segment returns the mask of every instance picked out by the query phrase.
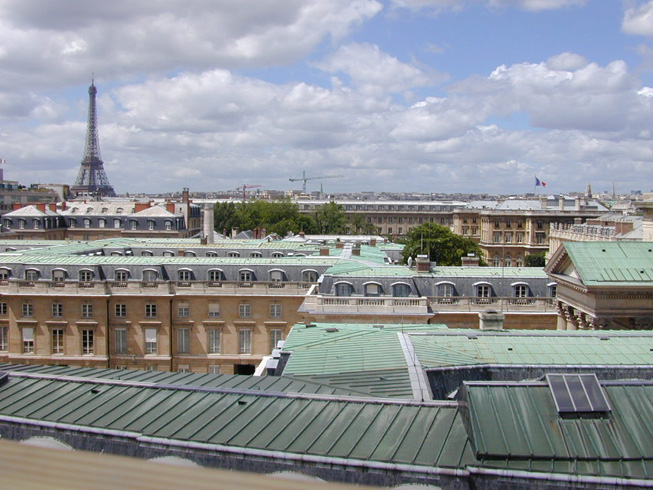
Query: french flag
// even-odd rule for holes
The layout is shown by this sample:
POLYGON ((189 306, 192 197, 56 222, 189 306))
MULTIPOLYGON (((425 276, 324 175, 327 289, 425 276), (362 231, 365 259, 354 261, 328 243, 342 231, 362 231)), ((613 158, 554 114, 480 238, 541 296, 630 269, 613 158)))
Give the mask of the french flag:
POLYGON ((546 182, 540 181, 536 175, 535 180, 535 184, 536 188, 538 186, 546 187, 546 182))

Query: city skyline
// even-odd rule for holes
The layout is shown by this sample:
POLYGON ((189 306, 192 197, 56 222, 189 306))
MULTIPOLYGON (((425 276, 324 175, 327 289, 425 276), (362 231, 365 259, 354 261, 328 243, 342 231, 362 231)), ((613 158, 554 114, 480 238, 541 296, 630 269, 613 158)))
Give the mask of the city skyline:
MULTIPOLYGON (((83 156, 87 108, 87 89, 93 75, 98 91, 99 138, 107 174, 117 192, 165 192, 186 187, 200 191, 234 188, 247 183, 282 190, 302 188, 288 179, 337 174, 346 177, 323 181, 325 192, 379 191, 493 193, 532 193, 536 177, 547 182, 546 193, 579 191, 589 182, 596 191, 608 189, 650 191, 653 180, 653 118, 653 1, 545 0, 367 0, 260 2, 256 6, 171 1, 137 6, 126 2, 0 1, 0 52, 1 156, 7 178, 27 183, 73 183, 83 156)), ((309 182, 308 191, 319 189, 321 180, 309 182)))

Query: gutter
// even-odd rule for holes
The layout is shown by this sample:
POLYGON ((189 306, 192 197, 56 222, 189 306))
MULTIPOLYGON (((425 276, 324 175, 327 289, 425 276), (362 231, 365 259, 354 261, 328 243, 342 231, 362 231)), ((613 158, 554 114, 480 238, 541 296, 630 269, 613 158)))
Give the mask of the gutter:
MULTIPOLYGON (((468 466, 467 469, 470 475, 517 478, 546 481, 550 481, 563 482, 571 484, 583 483, 587 484, 619 486, 631 486, 639 488, 645 487, 649 488, 653 488, 653 480, 639 479, 632 479, 620 477, 610 477, 556 473, 532 472, 517 470, 509 470, 484 468, 468 466)), ((575 485, 569 485, 572 489, 575 485)))
POLYGON ((466 478, 470 475, 469 471, 456 468, 445 468, 391 463, 315 455, 302 454, 242 447, 235 447, 218 444, 176 440, 142 435, 136 432, 97 428, 64 423, 28 419, 20 417, 8 416, 0 416, 0 422, 4 422, 78 432, 104 436, 110 436, 130 439, 146 445, 165 446, 183 449, 192 449, 237 455, 297 462, 297 461, 331 466, 355 467, 392 472, 400 472, 447 476, 459 478, 466 478))

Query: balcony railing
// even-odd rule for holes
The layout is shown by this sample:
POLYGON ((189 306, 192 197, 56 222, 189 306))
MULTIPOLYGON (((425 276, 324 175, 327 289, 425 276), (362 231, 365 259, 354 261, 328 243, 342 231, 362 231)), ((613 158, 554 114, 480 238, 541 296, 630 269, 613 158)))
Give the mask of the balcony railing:
POLYGON ((429 297, 428 302, 434 312, 482 312, 489 308, 505 312, 520 312, 551 313, 556 312, 556 298, 548 297, 463 297, 442 296, 444 297, 429 297))
POLYGON ((113 292, 121 294, 140 294, 145 291, 149 294, 173 294, 179 289, 183 294, 257 295, 263 294, 276 295, 304 295, 314 283, 279 281, 251 281, 247 282, 233 281, 139 281, 135 280, 123 281, 63 281, 41 280, 32 281, 11 279, 0 282, 0 291, 17 293, 23 291, 33 294, 49 294, 66 295, 70 294, 91 295, 109 294, 113 292))
POLYGON ((309 312, 313 314, 346 314, 350 313, 387 315, 398 314, 407 314, 424 315, 428 314, 428 305, 426 297, 382 297, 330 296, 310 295, 306 296, 303 307, 309 312))

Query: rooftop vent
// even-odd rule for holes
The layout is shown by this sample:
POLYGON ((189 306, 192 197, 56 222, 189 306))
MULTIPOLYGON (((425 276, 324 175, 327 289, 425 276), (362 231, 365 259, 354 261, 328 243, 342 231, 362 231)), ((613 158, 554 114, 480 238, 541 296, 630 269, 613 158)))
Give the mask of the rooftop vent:
POLYGON ((330 328, 326 328, 325 331, 331 333, 335 332, 339 332, 339 329, 335 327, 328 327, 330 328))

